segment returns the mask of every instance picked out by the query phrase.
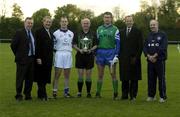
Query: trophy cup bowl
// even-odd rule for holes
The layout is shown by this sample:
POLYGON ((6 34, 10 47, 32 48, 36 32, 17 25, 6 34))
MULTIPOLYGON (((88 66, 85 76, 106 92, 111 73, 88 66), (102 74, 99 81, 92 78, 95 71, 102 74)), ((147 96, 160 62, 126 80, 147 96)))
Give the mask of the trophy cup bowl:
POLYGON ((86 36, 85 38, 81 39, 81 43, 83 47, 84 48, 82 48, 84 52, 88 52, 88 48, 89 50, 88 46, 90 42, 90 38, 89 40, 86 36))

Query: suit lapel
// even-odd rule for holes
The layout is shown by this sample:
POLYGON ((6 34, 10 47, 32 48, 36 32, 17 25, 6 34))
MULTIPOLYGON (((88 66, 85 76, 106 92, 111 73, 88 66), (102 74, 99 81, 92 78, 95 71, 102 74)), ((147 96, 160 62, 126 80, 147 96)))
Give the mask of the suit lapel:
POLYGON ((43 26, 43 31, 47 38, 51 39, 52 37, 49 29, 50 37, 49 35, 45 28, 43 26))
POLYGON ((28 35, 25 28, 23 30, 22 36, 23 35, 25 42, 29 42, 28 35))

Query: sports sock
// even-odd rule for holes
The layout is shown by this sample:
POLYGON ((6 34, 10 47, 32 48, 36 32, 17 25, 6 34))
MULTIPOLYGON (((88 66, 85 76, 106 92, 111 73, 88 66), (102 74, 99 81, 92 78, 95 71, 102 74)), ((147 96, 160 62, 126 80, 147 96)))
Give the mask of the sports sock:
POLYGON ((118 80, 114 80, 112 81, 114 92, 114 93, 118 93, 118 80))
POLYGON ((102 80, 98 80, 97 85, 97 92, 96 93, 100 94, 102 86, 102 82, 103 84, 102 80))
POLYGON ((67 88, 64 88, 64 94, 68 94, 69 92, 69 87, 65 87, 67 88))
POLYGON ((78 88, 78 92, 82 93, 80 92, 82 92, 83 82, 83 78, 78 78, 78 83, 77 81, 78 88))
POLYGON ((87 93, 90 93, 91 89, 92 82, 90 78, 87 78, 86 81, 86 85, 87 93))

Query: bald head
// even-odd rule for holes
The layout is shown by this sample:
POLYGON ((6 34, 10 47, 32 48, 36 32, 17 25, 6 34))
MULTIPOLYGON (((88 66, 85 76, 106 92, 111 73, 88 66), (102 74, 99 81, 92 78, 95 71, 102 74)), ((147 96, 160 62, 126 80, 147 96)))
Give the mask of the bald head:
POLYGON ((81 20, 81 25, 84 32, 88 32, 90 27, 90 23, 91 25, 90 20, 91 19, 85 18, 81 20))
POLYGON ((158 21, 153 19, 153 20, 150 21, 150 28, 152 32, 158 32, 159 28, 159 24, 158 21))

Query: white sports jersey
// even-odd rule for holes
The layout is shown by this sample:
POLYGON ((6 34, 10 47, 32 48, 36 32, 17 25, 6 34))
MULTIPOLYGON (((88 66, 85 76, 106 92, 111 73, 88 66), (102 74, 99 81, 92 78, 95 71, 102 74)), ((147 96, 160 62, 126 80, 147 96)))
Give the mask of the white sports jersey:
POLYGON ((74 33, 72 31, 68 30, 66 32, 62 31, 59 29, 57 30, 52 34, 55 36, 54 45, 54 49, 58 51, 60 50, 61 52, 63 50, 72 51, 72 42, 74 35, 74 33))

